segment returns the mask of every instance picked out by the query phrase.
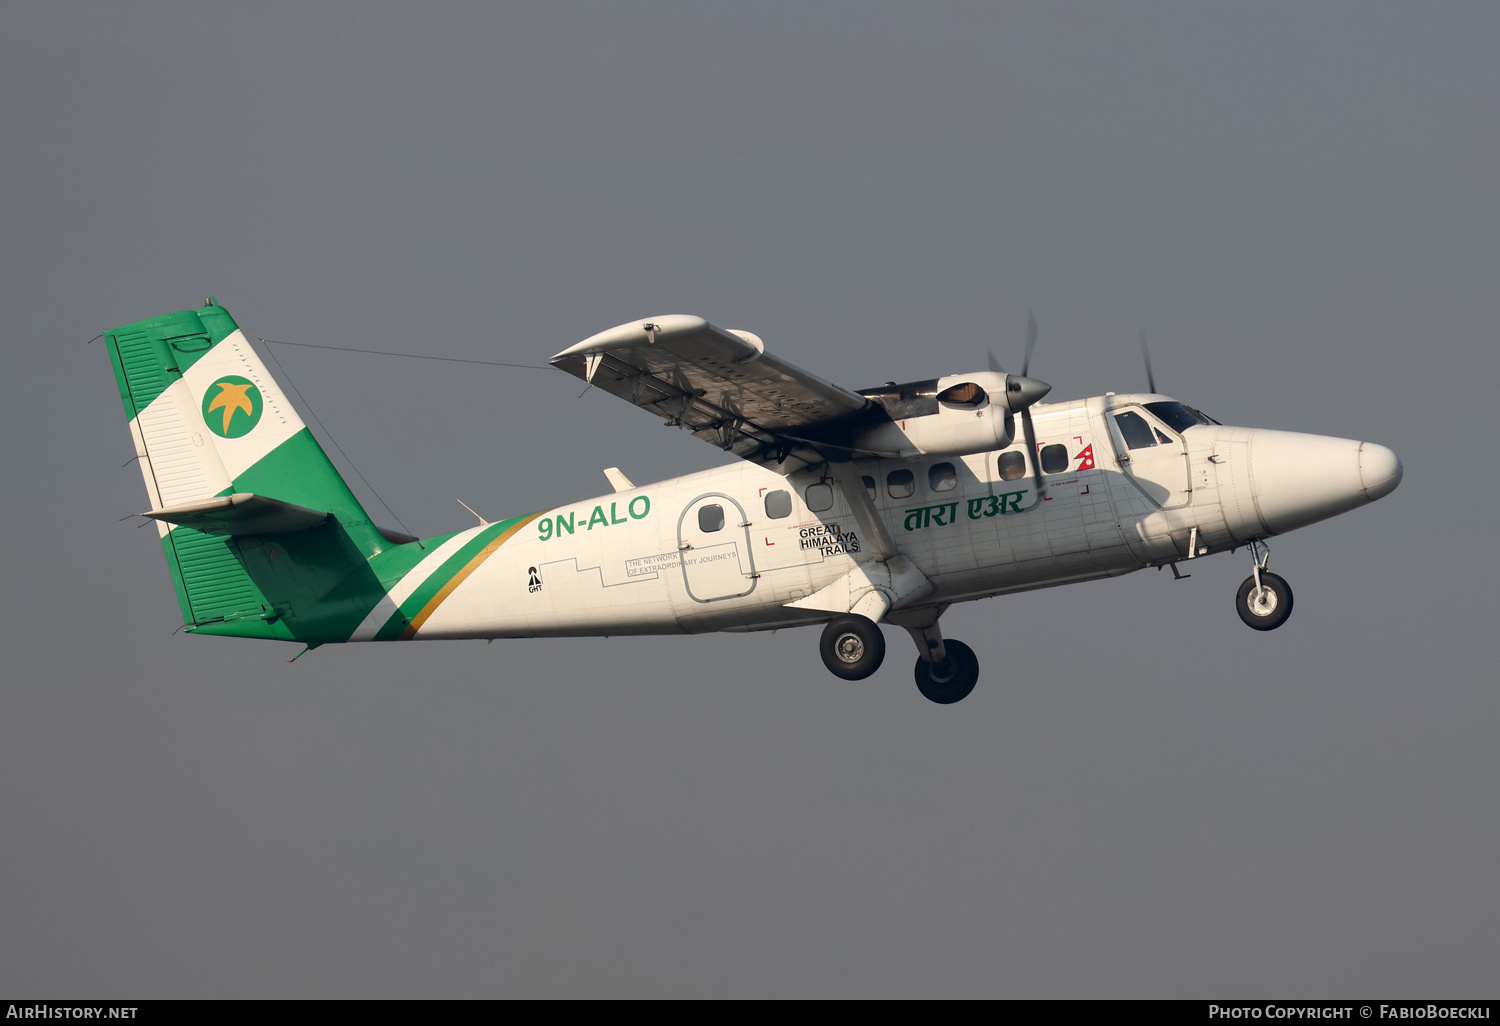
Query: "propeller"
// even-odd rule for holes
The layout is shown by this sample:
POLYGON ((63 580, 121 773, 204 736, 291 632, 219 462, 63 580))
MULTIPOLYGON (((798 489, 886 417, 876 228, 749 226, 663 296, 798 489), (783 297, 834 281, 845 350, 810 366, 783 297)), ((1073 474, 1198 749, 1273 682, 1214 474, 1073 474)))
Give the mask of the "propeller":
POLYGON ((1007 405, 1011 412, 1023 412, 1050 392, 1050 384, 1028 376, 1030 360, 1034 350, 1038 332, 1034 317, 1028 312, 1028 327, 1027 344, 1021 375, 1008 374, 995 354, 993 348, 987 350, 989 370, 995 373, 1007 375, 1007 405))
POLYGON ((1155 394, 1157 390, 1155 385, 1146 334, 1142 327, 1139 334, 1139 341, 1148 379, 1148 391, 1155 394))
POLYGON ((1023 431, 1030 454, 1034 473, 1034 480, 1037 491, 1037 502, 1043 501, 1045 497, 1045 487, 1039 460, 1039 453, 1030 406, 1021 411, 1023 431))
MULTIPOLYGON (((1012 410, 1019 409, 1025 439, 1030 452, 1039 503, 1044 497, 1045 487, 1039 461, 1039 456, 1031 410, 1031 406, 1050 392, 1051 385, 1029 377, 1029 367, 1039 333, 1033 313, 1028 310, 1027 340, 1021 376, 1008 376, 1007 386, 1014 397, 1007 397, 1012 410)), ((1006 373, 994 352, 991 348, 988 352, 989 369, 996 373, 1006 373)))
POLYGON ((1022 372, 1023 377, 1029 375, 1029 366, 1035 347, 1038 336, 1038 327, 1032 311, 1028 311, 1027 341, 1022 372))

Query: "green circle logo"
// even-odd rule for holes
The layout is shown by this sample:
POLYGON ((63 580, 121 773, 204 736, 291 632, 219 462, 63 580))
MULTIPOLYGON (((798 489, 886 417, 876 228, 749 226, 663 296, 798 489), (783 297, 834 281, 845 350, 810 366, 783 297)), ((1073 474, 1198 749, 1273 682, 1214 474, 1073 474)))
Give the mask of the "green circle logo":
POLYGON ((263 408, 262 396, 254 383, 241 376, 227 375, 216 379, 208 388, 202 405, 203 419, 213 433, 223 438, 238 438, 250 432, 259 421, 263 408))

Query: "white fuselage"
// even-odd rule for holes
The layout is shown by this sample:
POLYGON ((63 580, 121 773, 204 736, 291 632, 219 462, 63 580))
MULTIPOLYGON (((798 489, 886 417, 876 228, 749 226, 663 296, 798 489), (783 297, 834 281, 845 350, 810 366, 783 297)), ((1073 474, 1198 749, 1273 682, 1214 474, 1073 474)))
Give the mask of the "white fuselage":
POLYGON ((746 462, 559 506, 526 524, 471 572, 419 627, 417 638, 565 636, 754 630, 823 622, 834 612, 795 606, 878 554, 839 486, 841 480, 873 482, 873 506, 895 546, 934 586, 912 606, 938 609, 955 602, 1109 576, 1228 549, 1349 510, 1388 493, 1399 479, 1399 464, 1385 448, 1346 439, 1200 424, 1178 431, 1144 408, 1167 397, 1111 395, 1034 407, 1037 450, 1041 457, 1045 498, 1038 497, 1032 462, 1020 459, 1028 447, 1020 438, 1006 450, 955 457, 861 460, 784 477, 746 462), (1153 442, 1132 448, 1117 417, 1127 410, 1148 424, 1153 442))

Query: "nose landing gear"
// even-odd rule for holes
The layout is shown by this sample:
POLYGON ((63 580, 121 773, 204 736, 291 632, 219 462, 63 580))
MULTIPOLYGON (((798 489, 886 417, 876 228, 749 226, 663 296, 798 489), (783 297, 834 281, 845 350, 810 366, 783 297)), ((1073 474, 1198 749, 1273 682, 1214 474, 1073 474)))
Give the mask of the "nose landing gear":
POLYGON ((1293 594, 1287 582, 1279 576, 1266 570, 1270 550, 1263 541, 1253 540, 1249 543, 1252 557, 1256 561, 1252 575, 1241 584, 1236 595, 1236 610, 1242 621, 1253 629, 1261 631, 1273 630, 1286 622, 1293 609, 1293 594))

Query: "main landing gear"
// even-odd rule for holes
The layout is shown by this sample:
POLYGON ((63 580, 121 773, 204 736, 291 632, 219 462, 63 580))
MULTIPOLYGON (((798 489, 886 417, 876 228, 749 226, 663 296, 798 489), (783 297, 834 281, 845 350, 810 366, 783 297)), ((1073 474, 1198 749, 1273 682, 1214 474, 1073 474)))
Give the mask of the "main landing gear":
POLYGON ((868 618, 856 613, 836 618, 825 627, 820 644, 820 652, 826 667, 837 676, 847 680, 860 680, 871 676, 881 665, 885 652, 884 638, 878 626, 868 618))
POLYGON ((922 695, 934 703, 953 704, 968 696, 977 682, 979 669, 977 656, 965 643, 950 639, 945 644, 946 654, 944 660, 932 661, 919 657, 914 668, 915 682, 922 695))
MULTIPOLYGON (((917 687, 923 696, 938 704, 953 704, 968 696, 977 683, 979 670, 977 657, 969 646, 954 640, 944 640, 937 626, 937 612, 917 613, 911 624, 902 623, 916 642, 920 653, 913 670, 917 687)), ((879 627, 867 617, 851 614, 835 618, 824 628, 819 648, 826 667, 838 677, 851 681, 865 679, 877 671, 885 656, 885 641, 879 627)))
POLYGON ((1273 630, 1286 622, 1293 609, 1293 594, 1287 582, 1279 576, 1266 570, 1270 550, 1263 541, 1252 540, 1249 544, 1252 557, 1255 561, 1253 573, 1239 587, 1236 598, 1236 610, 1242 621, 1253 629, 1261 631, 1273 630))

